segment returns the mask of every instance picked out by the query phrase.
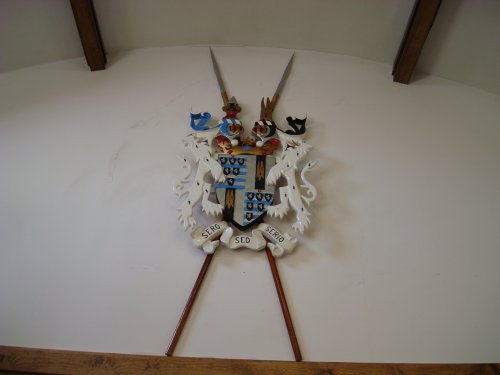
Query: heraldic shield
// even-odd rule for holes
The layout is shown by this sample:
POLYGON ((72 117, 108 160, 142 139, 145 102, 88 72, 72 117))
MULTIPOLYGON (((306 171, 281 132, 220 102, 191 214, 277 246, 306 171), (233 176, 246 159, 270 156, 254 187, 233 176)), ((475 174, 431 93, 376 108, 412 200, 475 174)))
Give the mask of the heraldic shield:
POLYGON ((224 207, 223 212, 224 219, 231 222, 235 227, 243 231, 255 224, 261 222, 265 215, 267 207, 273 203, 275 187, 266 184, 266 178, 271 168, 275 165, 276 161, 275 157, 271 156, 243 154, 234 155, 224 154, 217 154, 218 161, 223 169, 227 181, 215 185, 216 194, 218 202, 224 207))

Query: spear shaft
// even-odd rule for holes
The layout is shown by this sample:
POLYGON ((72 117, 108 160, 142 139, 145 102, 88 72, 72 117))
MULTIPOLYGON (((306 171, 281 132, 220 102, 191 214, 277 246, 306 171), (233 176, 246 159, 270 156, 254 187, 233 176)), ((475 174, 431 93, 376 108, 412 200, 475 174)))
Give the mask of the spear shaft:
POLYGON ((295 331, 290 313, 281 281, 275 259, 268 247, 267 245, 265 249, 272 274, 282 311, 290 341, 296 362, 302 361, 302 357, 299 345, 295 331))
POLYGON ((190 313, 202 284, 214 254, 207 254, 196 281, 183 311, 172 338, 168 348, 165 354, 168 356, 172 356, 182 333, 185 325, 188 319, 190 313))

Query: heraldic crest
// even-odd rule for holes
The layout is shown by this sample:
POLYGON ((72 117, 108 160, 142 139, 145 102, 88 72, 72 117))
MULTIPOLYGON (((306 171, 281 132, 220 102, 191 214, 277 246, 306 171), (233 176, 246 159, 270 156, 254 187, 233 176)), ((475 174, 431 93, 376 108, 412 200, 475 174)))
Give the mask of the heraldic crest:
MULTIPOLYGON (((196 171, 187 158, 180 158, 185 173, 174 187, 175 194, 183 201, 178 211, 178 218, 185 230, 191 230, 192 243, 206 252, 207 257, 196 283, 200 285, 213 254, 220 245, 232 249, 245 248, 257 251, 266 250, 279 295, 281 286, 274 258, 292 252, 298 240, 289 233, 264 222, 266 215, 281 218, 292 212, 297 216, 292 228, 301 235, 310 223, 309 205, 316 197, 317 191, 305 176, 317 163, 306 159, 311 147, 304 139, 306 131, 306 119, 287 117, 285 127, 277 125, 273 118, 273 112, 290 71, 294 55, 290 59, 272 99, 261 99, 260 119, 253 124, 250 134, 246 135, 243 125, 238 118, 241 109, 235 97, 228 97, 215 57, 210 49, 212 61, 224 104, 222 109, 226 115, 219 121, 213 121, 210 113, 190 113, 191 132, 182 140, 194 158, 196 171), (215 223, 205 227, 197 227, 192 208, 201 202, 202 213, 219 218, 215 223), (278 188, 278 180, 285 183, 278 188), (189 183, 194 172, 193 182, 189 183)), ((296 360, 302 359, 282 290, 280 298, 296 360)), ((183 325, 197 292, 196 284, 166 355, 172 355, 183 325)))
MULTIPOLYGON (((175 187, 176 194, 184 199, 178 211, 179 220, 185 229, 193 229, 196 224, 193 214, 193 207, 201 201, 202 211, 208 215, 223 217, 225 221, 215 223, 205 228, 197 228, 191 233, 195 245, 203 248, 206 253, 212 253, 220 243, 216 238, 220 237, 223 244, 232 248, 246 247, 256 251, 266 248, 266 242, 262 236, 266 237, 272 252, 275 257, 291 252, 297 240, 288 233, 261 223, 266 215, 282 218, 291 211, 295 212, 296 220, 292 227, 296 232, 303 233, 310 223, 310 214, 308 207, 316 196, 316 189, 305 176, 317 163, 310 161, 298 172, 299 163, 305 159, 311 147, 304 139, 306 128, 306 119, 287 118, 287 129, 279 128, 271 115, 280 93, 274 95, 273 100, 262 98, 260 117, 251 130, 251 136, 245 136, 243 124, 236 118, 241 109, 234 97, 230 98, 223 92, 224 104, 223 110, 226 114, 222 120, 213 126, 208 125, 212 117, 209 112, 191 114, 190 125, 193 132, 183 139, 183 143, 191 152, 198 167, 192 184, 188 185, 192 170, 192 166, 186 158, 180 158, 186 173, 175 187), (231 225, 242 232, 256 227, 250 235, 233 235, 234 231, 231 225), (283 176, 287 184, 277 189, 276 183, 283 176), (205 181, 207 174, 213 178, 214 185, 205 181), (216 194, 216 201, 210 199, 213 188, 216 194), (279 190, 279 204, 277 202, 275 190, 279 190)), ((286 73, 290 68, 290 61, 286 73)))

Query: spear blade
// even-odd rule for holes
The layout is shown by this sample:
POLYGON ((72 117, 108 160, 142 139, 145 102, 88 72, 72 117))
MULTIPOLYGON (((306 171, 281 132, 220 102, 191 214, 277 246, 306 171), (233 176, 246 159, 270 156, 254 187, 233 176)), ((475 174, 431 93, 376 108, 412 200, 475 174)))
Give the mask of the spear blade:
POLYGON ((209 48, 212 62, 213 68, 223 100, 225 106, 226 106, 229 100, 221 75, 221 73, 219 67, 212 50, 210 46, 209 48))
POLYGON ((294 51, 283 73, 280 81, 276 89, 272 99, 271 102, 271 109, 274 110, 280 95, 283 89, 290 72, 295 53, 294 51))

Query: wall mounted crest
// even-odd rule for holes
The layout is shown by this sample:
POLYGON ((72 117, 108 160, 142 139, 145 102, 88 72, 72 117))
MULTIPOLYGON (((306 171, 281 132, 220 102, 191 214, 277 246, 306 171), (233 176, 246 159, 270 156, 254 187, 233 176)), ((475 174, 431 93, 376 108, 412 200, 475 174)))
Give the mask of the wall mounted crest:
POLYGON ((296 359, 302 359, 274 259, 294 251, 298 239, 289 233, 264 222, 267 215, 281 219, 292 212, 296 215, 292 230, 301 234, 310 224, 310 205, 316 197, 317 191, 306 176, 316 164, 315 160, 306 162, 311 146, 305 141, 306 119, 287 117, 285 126, 279 125, 273 120, 273 112, 290 71, 294 55, 290 59, 272 99, 261 99, 260 118, 256 121, 248 134, 238 117, 241 108, 235 97, 228 97, 215 57, 210 49, 212 61, 224 104, 222 108, 225 114, 219 121, 213 121, 210 112, 190 114, 191 133, 183 139, 183 143, 193 156, 195 172, 193 180, 190 184, 193 166, 186 158, 180 158, 185 173, 174 187, 175 192, 182 201, 177 217, 185 230, 190 230, 193 244, 208 254, 166 355, 172 355, 190 310, 215 250, 220 246, 232 249, 245 248, 257 251, 266 250, 296 359), (202 213, 217 218, 211 225, 197 228, 192 209, 201 202, 202 213), (280 178, 284 183, 280 188, 276 187, 280 178))
POLYGON ((184 138, 183 142, 194 158, 196 171, 194 181, 189 185, 193 165, 185 158, 181 158, 185 173, 174 190, 183 201, 178 211, 178 218, 185 229, 193 229, 196 225, 192 209, 201 201, 202 211, 209 216, 221 217, 225 220, 203 228, 197 228, 192 231, 193 244, 212 254, 221 242, 231 249, 243 247, 258 251, 266 248, 265 237, 274 256, 279 257, 294 250, 297 239, 290 234, 267 224, 262 225, 266 215, 281 218, 293 211, 297 218, 291 229, 302 234, 310 223, 309 205, 316 197, 316 189, 305 176, 317 163, 309 160, 303 168, 298 169, 312 147, 304 140, 306 130, 306 119, 287 117, 285 130, 273 120, 272 113, 291 66, 292 58, 272 99, 262 100, 260 118, 253 126, 249 135, 245 136, 244 127, 237 117, 241 109, 234 97, 228 99, 222 86, 225 116, 214 125, 209 125, 212 116, 209 112, 191 114, 190 125, 193 132, 184 138), (253 229, 251 235, 243 234, 233 235, 235 229, 244 232, 253 229), (276 188, 278 180, 283 177, 286 185, 276 188), (209 177, 213 182, 205 182, 209 177))

